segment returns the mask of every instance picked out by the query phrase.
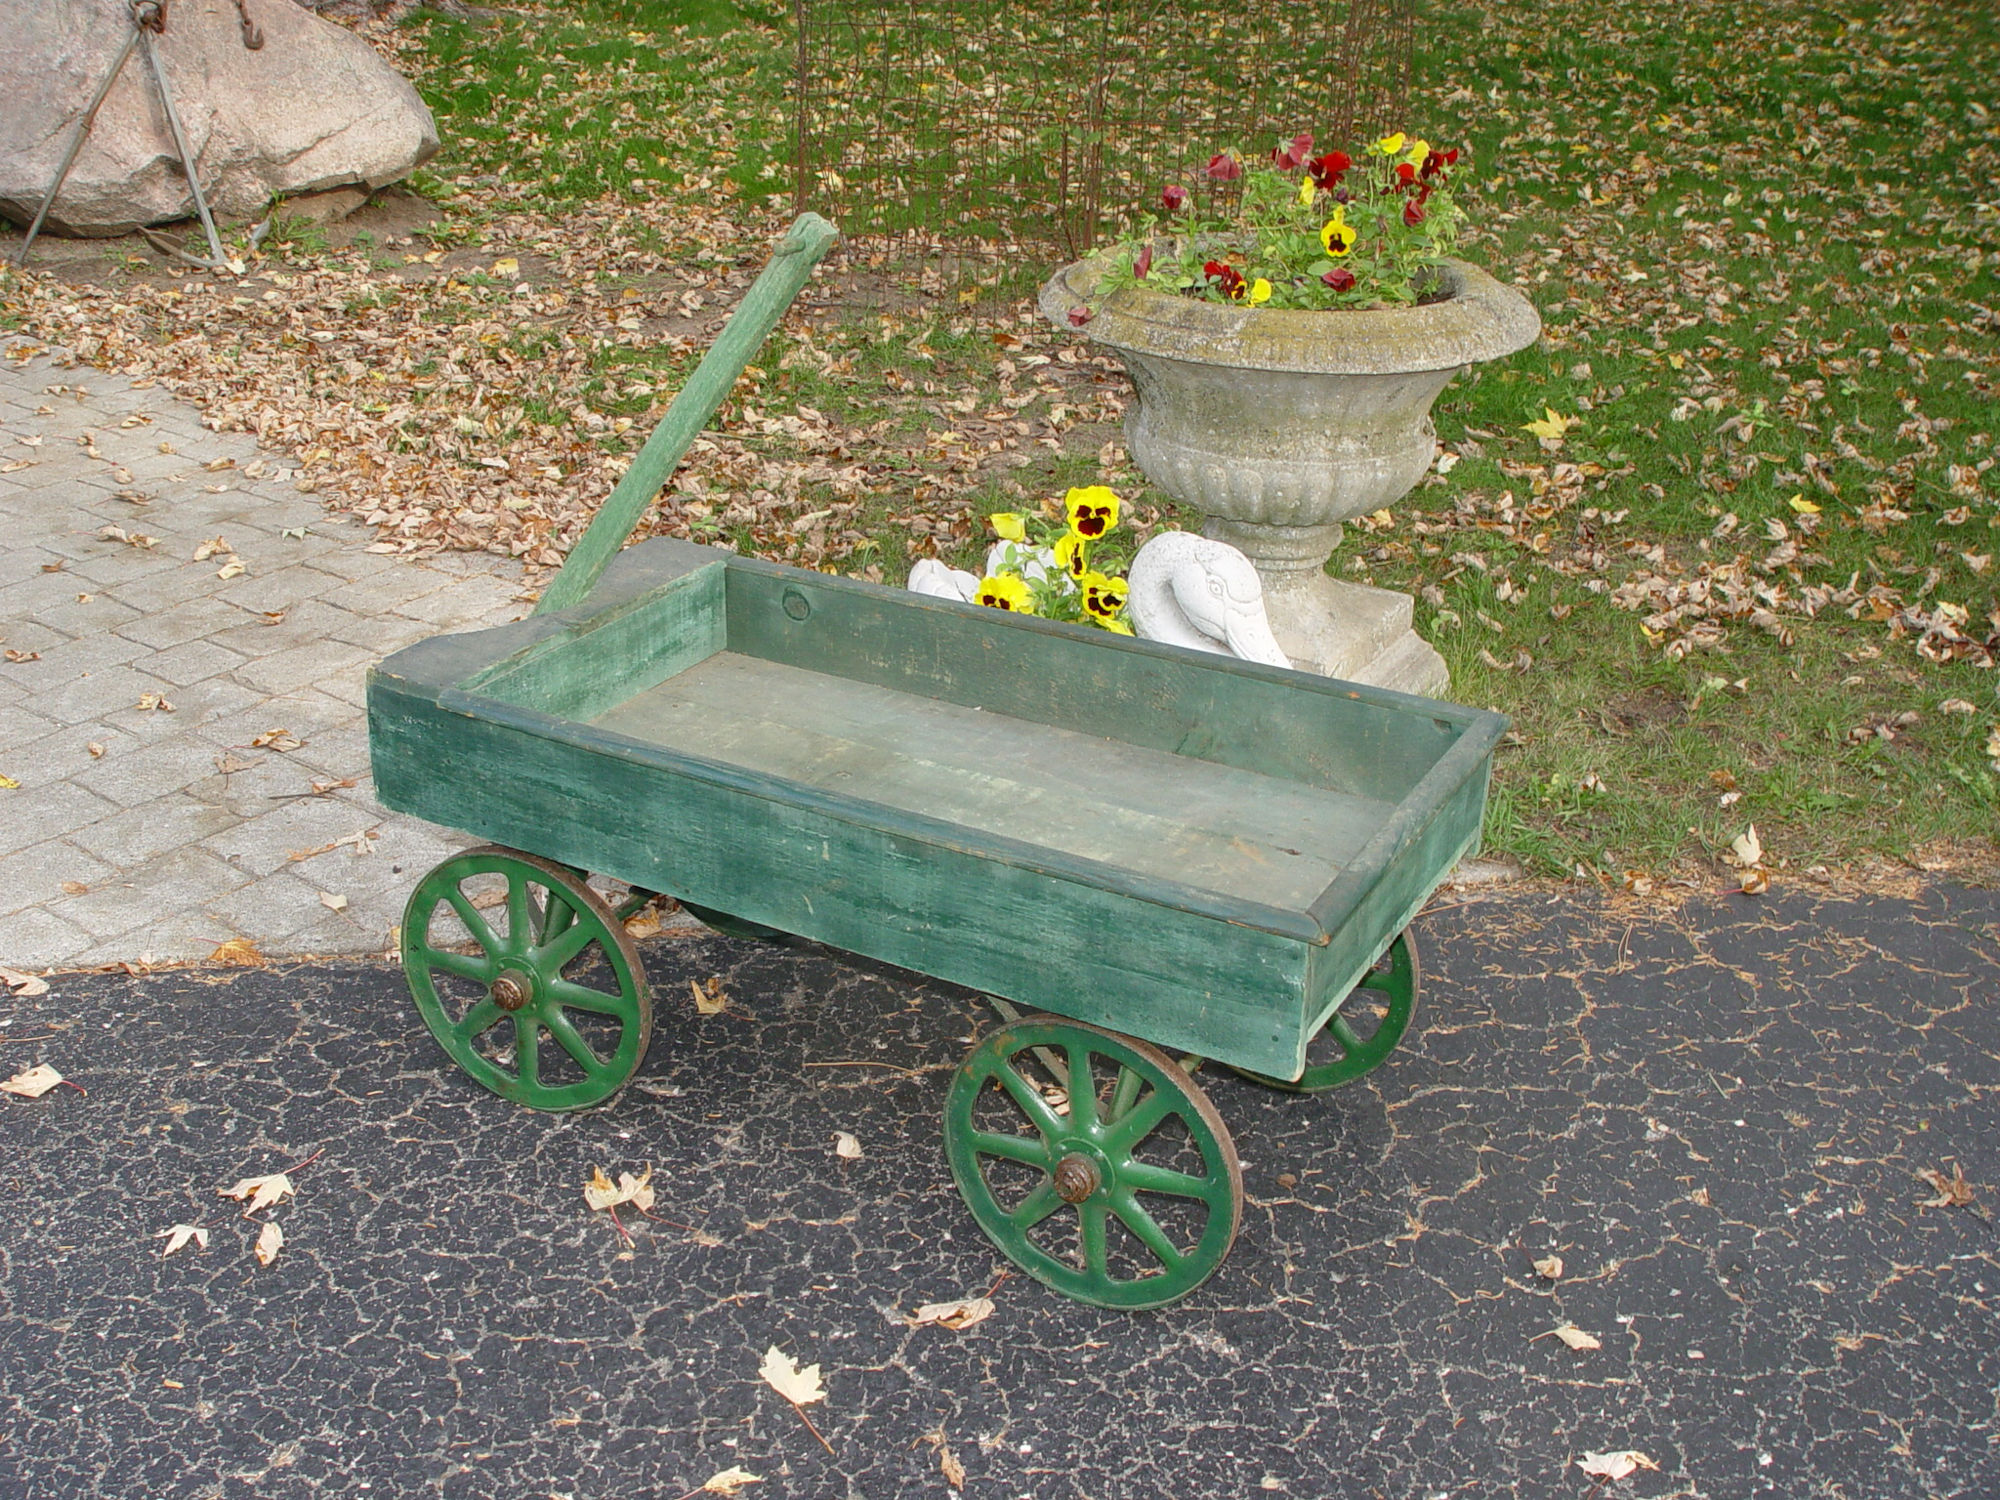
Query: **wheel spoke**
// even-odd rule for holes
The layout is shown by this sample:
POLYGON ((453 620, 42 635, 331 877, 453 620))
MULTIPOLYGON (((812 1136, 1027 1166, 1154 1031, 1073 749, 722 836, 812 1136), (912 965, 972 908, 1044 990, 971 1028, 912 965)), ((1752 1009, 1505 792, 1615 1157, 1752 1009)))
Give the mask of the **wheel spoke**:
POLYGON ((1121 1184, 1135 1191, 1145 1191, 1209 1202, 1217 1190, 1216 1182, 1189 1174, 1143 1162, 1129 1160, 1118 1163, 1118 1176, 1121 1184))
POLYGON ((542 908, 536 930, 538 943, 544 945, 561 935, 576 923, 578 914, 573 904, 560 892, 552 888, 546 891, 546 901, 542 908))
POLYGON ((529 1015, 517 1012, 514 1016, 516 1035, 516 1060, 521 1082, 529 1088, 540 1088, 538 1049, 538 1021, 529 1015))
POLYGON ((1105 1119, 1107 1124, 1114 1124, 1121 1120, 1131 1109, 1136 1101, 1144 1084, 1143 1075, 1129 1066, 1121 1064, 1118 1080, 1105 1119))
POLYGON ((1085 1202, 1079 1206, 1080 1228, 1080 1243, 1086 1268, 1098 1279, 1107 1279, 1108 1258, 1107 1239, 1108 1207, 1099 1202, 1085 1202))
POLYGON ((605 1062, 558 1009, 544 1014, 543 1021, 550 1033, 577 1064, 588 1076, 604 1071, 605 1062))
POLYGON ((1029 1193, 1008 1215, 1008 1219, 1017 1230, 1025 1231, 1037 1225, 1062 1206, 1062 1201, 1056 1191, 1052 1179, 1045 1180, 1029 1193))
POLYGON ((582 953, 599 934, 593 923, 576 922, 568 927, 552 940, 538 948, 533 955, 546 974, 557 974, 582 953))
POLYGON ((1095 1126, 1098 1122, 1097 1100, 1090 1061, 1091 1049, 1079 1042, 1073 1042, 1066 1049, 1066 1085, 1069 1101, 1069 1118, 1072 1128, 1095 1126))
POLYGON ((548 997, 563 1006, 609 1016, 629 1022, 635 1018, 636 1004, 633 998, 623 993, 613 994, 593 989, 573 981, 558 978, 547 981, 545 988, 548 997))
POLYGON ((468 930, 475 942, 490 955, 500 953, 504 946, 482 914, 476 909, 460 887, 454 883, 445 893, 445 897, 468 930))
POLYGON ((1360 1051, 1364 1045, 1362 1040, 1345 1017, 1336 1012, 1330 1019, 1327 1028, 1344 1052, 1350 1056, 1360 1051))
POLYGON ((427 967, 483 984, 490 984, 495 976, 496 966, 490 954, 466 955, 426 946, 413 950, 412 957, 427 967))
POLYGON ((533 945, 532 899, 527 878, 517 871, 509 870, 506 905, 508 914, 508 948, 514 952, 524 952, 533 945))
POLYGON ((1168 1272, 1179 1270, 1186 1257, 1152 1216, 1128 1192, 1112 1198, 1112 1206, 1128 1228, 1161 1262, 1168 1272))
POLYGON ((497 1023, 506 1013, 490 996, 481 999, 467 1011, 453 1027, 454 1034, 465 1043, 469 1044, 497 1023))
POLYGON ((1038 1138, 982 1131, 975 1131, 968 1137, 971 1147, 982 1154, 1048 1170, 1050 1153, 1046 1142, 1038 1138))
POLYGON ((993 1074, 1037 1129, 1046 1137, 1053 1139, 1064 1134, 1064 1124, 1046 1098, 1014 1068, 1011 1059, 1000 1062, 993 1074))
POLYGON ((1156 1086, 1150 1094, 1117 1122, 1108 1132, 1104 1142, 1106 1149, 1116 1154, 1129 1154, 1176 1109, 1176 1099, 1156 1086))

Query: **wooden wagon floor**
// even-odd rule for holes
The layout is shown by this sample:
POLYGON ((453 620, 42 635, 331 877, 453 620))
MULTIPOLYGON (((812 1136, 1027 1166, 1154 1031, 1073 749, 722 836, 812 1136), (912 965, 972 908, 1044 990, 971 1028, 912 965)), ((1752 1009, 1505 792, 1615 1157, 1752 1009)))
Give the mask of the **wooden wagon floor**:
POLYGON ((599 716, 596 725, 670 749, 1013 838, 1130 871, 1285 909, 1304 910, 1387 819, 1394 805, 1038 724, 724 651, 599 716))

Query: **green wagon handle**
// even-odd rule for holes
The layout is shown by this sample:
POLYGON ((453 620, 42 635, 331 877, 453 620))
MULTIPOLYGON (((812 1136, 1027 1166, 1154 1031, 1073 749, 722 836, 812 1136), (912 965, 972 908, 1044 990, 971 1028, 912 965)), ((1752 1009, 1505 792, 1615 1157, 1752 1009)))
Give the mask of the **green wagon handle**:
POLYGON ((770 261, 679 393, 536 604, 536 615, 581 603, 676 469, 691 444, 733 389, 736 381, 808 280, 813 268, 839 236, 835 225, 815 213, 800 214, 775 248, 770 261))

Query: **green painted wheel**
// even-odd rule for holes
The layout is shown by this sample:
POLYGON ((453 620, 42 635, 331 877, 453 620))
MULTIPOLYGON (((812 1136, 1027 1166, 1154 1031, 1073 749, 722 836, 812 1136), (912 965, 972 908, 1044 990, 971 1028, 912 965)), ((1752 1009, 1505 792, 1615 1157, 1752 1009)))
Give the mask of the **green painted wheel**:
POLYGON ((612 1097, 636 1071, 650 1040, 651 1008, 643 967, 620 921, 578 872, 545 860, 492 845, 461 853, 437 866, 418 883, 406 908, 400 945, 406 977, 422 1017, 445 1051, 478 1083, 511 1100, 540 1110, 565 1111, 589 1107, 612 1097))
POLYGON ((1409 1029, 1419 991, 1420 974, 1415 942, 1407 931, 1398 936, 1372 970, 1366 974, 1308 1045, 1306 1069, 1297 1080, 1284 1080, 1241 1069, 1234 1070, 1258 1082, 1287 1091, 1303 1093, 1319 1092, 1356 1080, 1384 1062, 1409 1029))
POLYGON ((1077 1022, 1036 1014, 985 1036, 955 1074, 944 1109, 945 1149, 961 1196, 988 1237, 1015 1265, 1069 1298, 1099 1306, 1133 1310, 1160 1307, 1187 1295, 1211 1275, 1226 1257, 1240 1224, 1243 1200, 1241 1169, 1231 1137, 1214 1106, 1178 1063, 1152 1045, 1077 1022))

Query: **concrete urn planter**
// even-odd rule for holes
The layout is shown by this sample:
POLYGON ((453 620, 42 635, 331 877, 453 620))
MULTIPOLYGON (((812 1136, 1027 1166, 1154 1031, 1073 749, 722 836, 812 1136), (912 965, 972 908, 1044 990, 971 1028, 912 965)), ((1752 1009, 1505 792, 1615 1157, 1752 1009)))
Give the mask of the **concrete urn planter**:
MULTIPOLYGON (((1137 388, 1138 403, 1127 419, 1127 442, 1135 461, 1156 487, 1205 513, 1207 533, 1249 555, 1263 582, 1268 615, 1280 645, 1298 668, 1434 696, 1448 681, 1443 659, 1411 630, 1412 602, 1405 594, 1333 580, 1324 570, 1348 520, 1396 503, 1423 477, 1435 454, 1432 402, 1460 369, 1518 351, 1539 337, 1540 321, 1525 297, 1471 266, 1454 260, 1443 267, 1443 298, 1411 308, 1323 312, 1229 306, 1136 287, 1117 292, 1100 304, 1084 332, 1121 357, 1137 388)), ((1107 262, 1098 256, 1063 267, 1043 288, 1039 307, 1052 321, 1067 328, 1069 310, 1092 300, 1107 262)))

